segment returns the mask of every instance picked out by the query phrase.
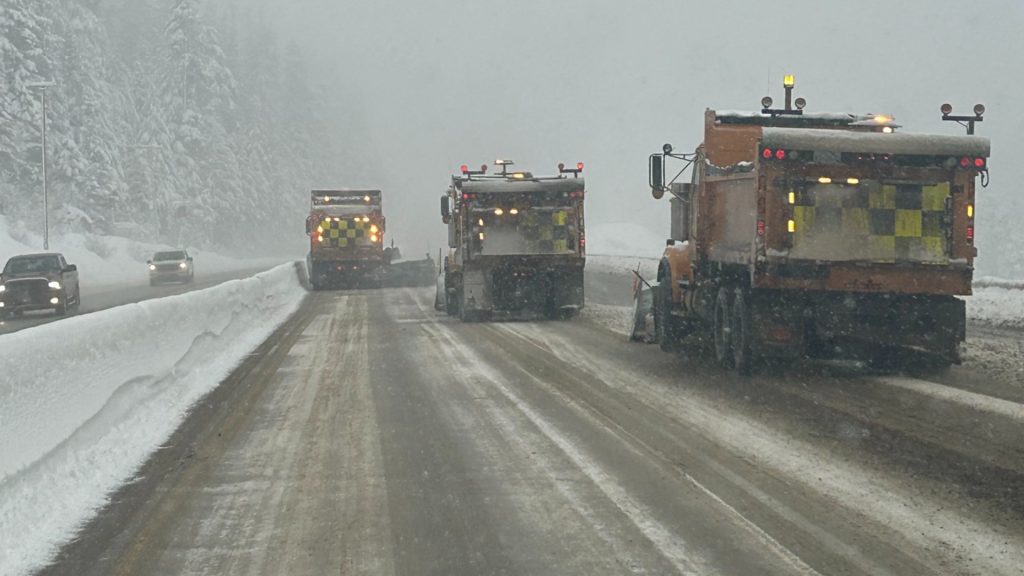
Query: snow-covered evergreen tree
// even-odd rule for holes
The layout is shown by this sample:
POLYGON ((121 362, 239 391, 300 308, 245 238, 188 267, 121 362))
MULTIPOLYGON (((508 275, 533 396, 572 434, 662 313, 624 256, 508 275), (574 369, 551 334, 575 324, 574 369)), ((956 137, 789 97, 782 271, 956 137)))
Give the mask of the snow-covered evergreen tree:
POLYGON ((7 0, 0 4, 0 213, 18 219, 37 219, 40 206, 40 97, 26 86, 44 79, 56 82, 48 91, 49 186, 51 194, 51 221, 57 229, 86 228, 99 232, 134 230, 148 240, 203 246, 233 247, 255 252, 273 248, 280 240, 268 231, 300 229, 310 186, 344 184, 344 139, 354 138, 352 130, 336 129, 337 110, 310 80, 301 52, 292 44, 284 53, 270 26, 247 3, 227 2, 203 7, 199 0, 7 0))

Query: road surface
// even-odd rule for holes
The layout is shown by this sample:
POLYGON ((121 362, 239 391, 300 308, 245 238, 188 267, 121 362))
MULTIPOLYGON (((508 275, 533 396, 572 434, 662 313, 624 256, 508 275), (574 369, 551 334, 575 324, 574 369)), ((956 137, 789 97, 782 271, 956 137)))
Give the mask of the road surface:
POLYGON ((384 575, 805 574, 1021 574, 1024 569, 1024 396, 1019 365, 995 365, 992 360, 1021 345, 1017 334, 987 334, 988 349, 942 376, 878 375, 812 364, 743 378, 717 369, 702 359, 659 352, 658 347, 630 343, 586 314, 574 322, 463 324, 433 310, 431 288, 312 293, 299 312, 198 406, 175 434, 43 574, 159 575, 362 574, 384 575))
POLYGON ((0 335, 12 333, 29 328, 56 321, 72 316, 91 313, 122 305, 134 303, 149 299, 170 296, 213 286, 231 280, 250 277, 271 267, 270 265, 241 268, 237 270, 197 274, 193 283, 188 284, 178 283, 150 286, 146 281, 113 286, 82 286, 82 303, 80 308, 72 310, 67 316, 60 316, 49 311, 29 312, 19 318, 0 318, 0 335))

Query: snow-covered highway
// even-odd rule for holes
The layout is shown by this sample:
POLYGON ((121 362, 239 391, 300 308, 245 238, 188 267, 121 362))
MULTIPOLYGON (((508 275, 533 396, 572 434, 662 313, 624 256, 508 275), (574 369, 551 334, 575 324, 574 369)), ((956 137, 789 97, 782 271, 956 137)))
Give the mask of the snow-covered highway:
POLYGON ((976 353, 944 375, 877 375, 814 365, 761 373, 746 380, 702 360, 661 353, 655 346, 631 344, 592 313, 575 322, 463 324, 433 310, 431 289, 388 290, 316 293, 221 385, 197 404, 182 425, 59 554, 43 574, 1019 574, 1024 561, 1024 428, 1020 425, 1024 402, 1016 332, 989 332, 970 342, 976 353))

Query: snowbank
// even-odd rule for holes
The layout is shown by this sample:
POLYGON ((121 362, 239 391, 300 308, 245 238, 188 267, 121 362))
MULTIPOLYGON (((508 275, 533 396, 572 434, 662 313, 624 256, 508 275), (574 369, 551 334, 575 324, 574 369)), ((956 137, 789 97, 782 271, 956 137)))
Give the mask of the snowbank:
MULTIPOLYGON (((175 249, 165 245, 143 243, 120 237, 75 233, 50 237, 50 251, 63 253, 69 262, 78 265, 81 284, 86 288, 114 285, 142 284, 149 280, 146 262, 157 251, 175 249)), ((22 223, 10 223, 0 214, 0 267, 12 256, 25 253, 42 252, 42 240, 39 235, 26 229, 22 223)), ((262 266, 270 267, 282 263, 282 258, 259 260, 241 260, 210 252, 189 249, 199 275, 207 272, 244 270, 262 266)))
POLYGON ((601 254, 587 254, 586 270, 590 273, 600 273, 626 276, 632 280, 633 276, 632 271, 638 270, 641 275, 650 282, 656 281, 659 258, 620 256, 612 256, 601 254))
POLYGON ((973 295, 966 298, 967 306, 967 312, 969 319, 1000 327, 1024 329, 1024 290, 1011 288, 997 287, 980 287, 975 286, 973 295))
POLYGON ((261 343, 297 309, 306 293, 300 284, 294 266, 289 263, 248 279, 227 282, 209 289, 118 307, 0 337, 0 496, 0 574, 22 574, 41 565, 104 501, 107 494, 129 479, 135 470, 175 429, 191 405, 219 384, 247 354, 261 343))
POLYGON ((586 232, 588 259, 592 255, 629 256, 643 255, 644 257, 659 258, 665 245, 668 232, 655 229, 631 222, 598 222, 588 223, 586 232))

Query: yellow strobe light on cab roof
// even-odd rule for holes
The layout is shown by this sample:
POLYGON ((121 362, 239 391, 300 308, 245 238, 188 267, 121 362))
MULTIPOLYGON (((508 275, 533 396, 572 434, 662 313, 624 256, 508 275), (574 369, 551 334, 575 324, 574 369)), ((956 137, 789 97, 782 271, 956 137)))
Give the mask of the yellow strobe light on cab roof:
POLYGON ((783 83, 785 88, 791 88, 795 86, 795 76, 791 74, 784 75, 783 83))

